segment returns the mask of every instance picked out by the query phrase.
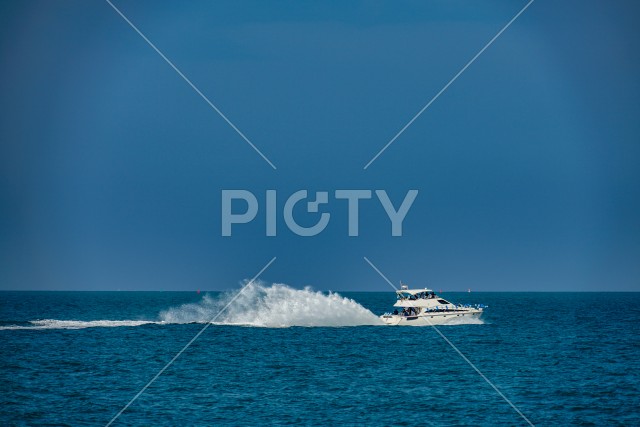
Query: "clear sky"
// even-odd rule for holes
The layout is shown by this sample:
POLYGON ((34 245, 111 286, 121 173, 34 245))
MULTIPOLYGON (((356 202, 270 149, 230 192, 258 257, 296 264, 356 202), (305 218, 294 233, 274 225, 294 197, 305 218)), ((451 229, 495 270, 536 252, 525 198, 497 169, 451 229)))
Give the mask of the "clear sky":
MULTIPOLYGON (((278 258, 262 276, 263 280, 319 289, 388 291, 388 285, 362 260, 365 255, 392 280, 447 290, 505 291, 640 290, 640 5, 631 1, 536 1, 365 171, 363 166, 527 3, 522 1, 209 2, 113 0, 115 4, 278 167, 274 171, 137 33, 103 0, 15 1, 0 3, 0 289, 143 290, 229 289, 258 272, 274 255, 278 258), (347 237, 347 202, 331 199, 319 209, 332 215, 326 231, 314 237, 300 237, 287 230, 282 215, 285 198, 298 189, 333 192, 338 189, 385 189, 397 205, 409 188, 420 191, 404 222, 402 237, 392 237, 390 222, 376 197, 360 203, 360 237, 347 237), (255 192, 260 204, 256 221, 234 227, 232 237, 221 237, 221 190, 244 189, 255 192), (265 237, 264 203, 267 188, 278 191, 278 236, 265 237)), ((313 225, 319 214, 296 211, 300 222, 313 225)))

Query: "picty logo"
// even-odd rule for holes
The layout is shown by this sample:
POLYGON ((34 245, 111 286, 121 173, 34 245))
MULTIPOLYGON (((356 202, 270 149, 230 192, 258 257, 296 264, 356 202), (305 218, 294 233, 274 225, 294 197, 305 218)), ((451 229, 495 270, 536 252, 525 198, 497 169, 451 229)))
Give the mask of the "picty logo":
MULTIPOLYGON (((290 195, 284 204, 283 215, 285 223, 290 231, 300 236, 308 237, 318 235, 327 227, 331 217, 329 212, 320 212, 319 206, 330 203, 330 193, 326 191, 315 192, 315 197, 309 201, 309 192, 305 190, 299 190, 290 195), (311 214, 320 214, 317 222, 311 226, 301 226, 294 217, 294 207, 306 200, 306 211, 311 214)), ((248 224, 256 218, 259 208, 258 200, 252 191, 237 189, 235 190, 222 190, 221 208, 222 212, 222 236, 232 236, 233 225, 248 224), (242 212, 232 212, 232 205, 235 200, 243 200, 246 204, 246 209, 242 212)), ((392 203, 385 190, 375 190, 375 195, 384 209, 391 223, 391 236, 402 236, 402 228, 403 222, 417 195, 419 190, 409 190, 397 209, 392 203)), ((359 211, 360 201, 372 198, 372 190, 335 190, 332 197, 336 201, 346 201, 348 210, 348 236, 359 236, 359 211)), ((266 236, 277 236, 277 190, 267 190, 265 200, 266 236)))

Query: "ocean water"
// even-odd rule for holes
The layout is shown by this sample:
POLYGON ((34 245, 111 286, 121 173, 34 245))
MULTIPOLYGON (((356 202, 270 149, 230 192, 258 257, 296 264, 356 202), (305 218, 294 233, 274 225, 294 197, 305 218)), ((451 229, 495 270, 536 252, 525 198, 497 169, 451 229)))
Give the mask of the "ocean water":
MULTIPOLYGON (((432 327, 391 327, 378 325, 377 315, 389 310, 394 300, 394 293, 321 293, 278 285, 251 285, 112 425, 225 425, 510 426, 528 424, 432 327)), ((0 292, 0 425, 106 425, 179 350, 232 298, 230 293, 160 292, 0 292)), ((639 426, 640 418, 640 293, 443 293, 453 302, 489 305, 481 322, 437 327, 535 426, 639 426)))

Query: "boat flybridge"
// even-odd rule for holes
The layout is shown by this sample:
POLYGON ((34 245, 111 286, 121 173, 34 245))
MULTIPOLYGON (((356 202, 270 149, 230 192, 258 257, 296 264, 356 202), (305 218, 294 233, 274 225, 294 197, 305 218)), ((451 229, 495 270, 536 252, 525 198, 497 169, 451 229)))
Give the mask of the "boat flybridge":
POLYGON ((454 304, 435 294, 433 290, 425 288, 423 289, 410 289, 405 285, 401 285, 401 289, 396 291, 397 299, 393 313, 386 313, 380 317, 384 323, 388 325, 411 326, 418 326, 439 325, 453 322, 461 320, 466 317, 473 318, 478 318, 483 314, 484 305, 476 305, 472 306, 468 305, 454 304))

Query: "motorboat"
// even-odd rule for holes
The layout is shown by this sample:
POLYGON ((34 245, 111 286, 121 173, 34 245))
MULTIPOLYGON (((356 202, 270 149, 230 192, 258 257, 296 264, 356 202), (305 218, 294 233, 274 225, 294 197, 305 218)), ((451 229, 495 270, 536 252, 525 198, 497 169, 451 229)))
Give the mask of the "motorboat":
POLYGON ((435 294, 433 290, 425 288, 423 289, 409 289, 407 285, 401 285, 400 289, 396 290, 397 300, 394 305, 395 309, 393 312, 386 313, 380 316, 381 320, 388 325, 396 326, 420 326, 439 325, 463 321, 463 318, 480 318, 484 310, 487 306, 481 304, 471 305, 454 304, 435 294))

